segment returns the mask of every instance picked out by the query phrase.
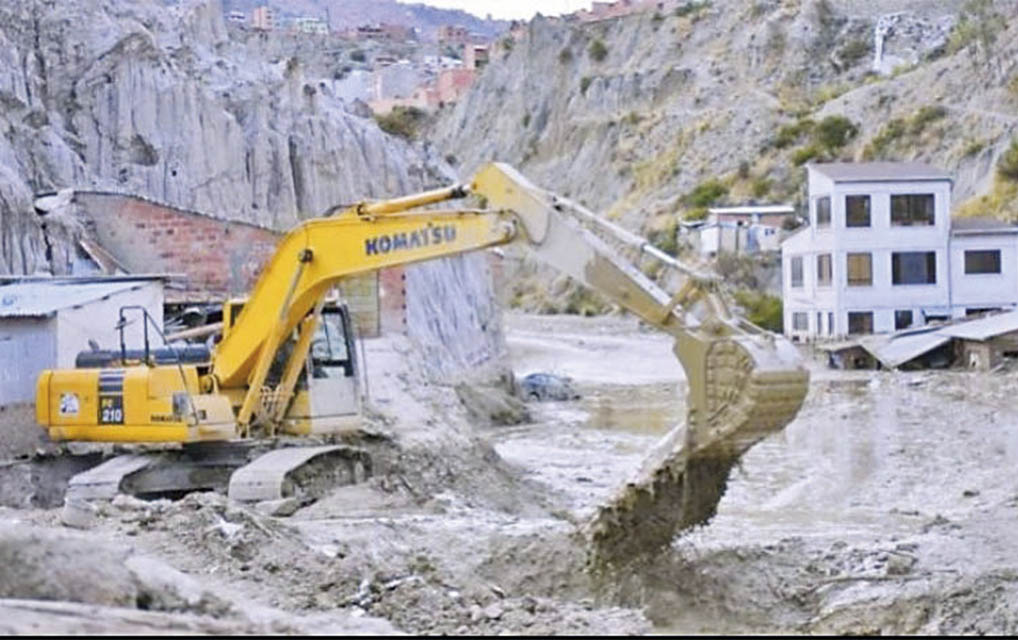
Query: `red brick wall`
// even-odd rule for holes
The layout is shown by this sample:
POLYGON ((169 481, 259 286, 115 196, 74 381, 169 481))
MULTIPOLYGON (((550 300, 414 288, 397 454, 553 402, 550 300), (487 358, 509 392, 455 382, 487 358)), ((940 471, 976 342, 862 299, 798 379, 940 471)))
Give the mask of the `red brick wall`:
MULTIPOLYGON (((246 295, 252 288, 265 263, 273 253, 282 234, 269 229, 241 222, 227 221, 125 195, 93 192, 76 192, 75 199, 92 224, 98 242, 131 272, 182 274, 186 276, 185 290, 166 289, 166 302, 197 301, 219 302, 228 297, 246 295)), ((361 336, 377 336, 381 327, 402 331, 405 324, 405 308, 402 285, 402 268, 383 276, 386 285, 385 306, 379 304, 377 274, 362 276, 366 281, 353 289, 370 291, 351 303, 354 313, 358 320, 361 336)))

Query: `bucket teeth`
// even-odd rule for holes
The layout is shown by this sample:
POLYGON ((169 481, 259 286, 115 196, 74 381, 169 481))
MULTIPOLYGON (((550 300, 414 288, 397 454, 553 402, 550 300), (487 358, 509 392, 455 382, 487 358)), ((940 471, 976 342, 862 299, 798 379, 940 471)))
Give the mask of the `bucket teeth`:
POLYGON ((687 429, 677 428, 664 438, 639 474, 607 503, 599 508, 583 529, 589 544, 589 564, 597 572, 620 568, 638 559, 648 557, 668 546, 680 531, 709 522, 726 488, 729 471, 746 451, 770 434, 781 431, 796 415, 805 397, 808 385, 808 373, 795 363, 778 361, 769 351, 757 349, 748 339, 728 339, 712 344, 703 363, 706 405, 697 410, 691 398, 687 429))

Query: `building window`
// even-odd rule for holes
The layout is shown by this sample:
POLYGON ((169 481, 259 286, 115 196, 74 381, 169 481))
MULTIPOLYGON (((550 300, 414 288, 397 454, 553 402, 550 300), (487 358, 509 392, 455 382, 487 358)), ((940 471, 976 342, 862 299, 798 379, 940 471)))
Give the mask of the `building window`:
POLYGON ((892 253, 892 284, 897 285, 926 284, 936 284, 936 252, 902 252, 900 253, 892 253))
POLYGON ((829 227, 831 223, 831 201, 829 196, 825 196, 816 199, 816 227, 829 227))
POLYGON ((828 333, 833 336, 834 333, 834 312, 828 312, 827 317, 827 321, 828 333))
POLYGON ((913 323, 913 314, 912 310, 896 310, 894 318, 895 324, 895 330, 905 329, 911 327, 913 323))
POLYGON ((803 259, 800 255, 792 258, 790 267, 791 271, 791 286, 797 288, 803 287, 803 259))
POLYGON ((823 332, 822 319, 822 312, 816 312, 816 334, 820 336, 823 332))
POLYGON ((934 194, 905 194, 905 195, 891 195, 891 219, 892 225, 903 226, 929 226, 934 225, 934 194))
POLYGON ((980 308, 966 308, 965 313, 966 316, 970 316, 981 315, 1001 310, 995 307, 982 307, 980 308))
POLYGON ((869 334, 873 332, 873 312, 848 312, 848 326, 850 334, 869 334))
POLYGON ((964 252, 966 274, 997 274, 1001 273, 1001 250, 974 250, 964 252))
POLYGON ((847 282, 848 286, 868 286, 872 285, 872 261, 870 253, 847 253, 846 260, 847 282))
POLYGON ((855 195, 853 196, 846 196, 845 200, 846 222, 847 227, 870 227, 870 195, 855 195))
POLYGON ((817 256, 817 286, 831 286, 832 280, 832 267, 831 254, 821 254, 817 256))
POLYGON ((796 331, 808 331, 808 316, 806 312, 794 312, 792 315, 792 328, 796 331))

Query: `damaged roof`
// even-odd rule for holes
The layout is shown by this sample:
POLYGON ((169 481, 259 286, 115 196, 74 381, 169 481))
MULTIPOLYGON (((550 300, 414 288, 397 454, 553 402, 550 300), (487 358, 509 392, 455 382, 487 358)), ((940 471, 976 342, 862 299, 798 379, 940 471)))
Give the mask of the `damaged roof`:
POLYGON ((886 336, 872 336, 860 341, 861 346, 888 368, 898 367, 935 349, 954 339, 984 341, 1000 335, 1018 331, 1018 311, 1011 311, 974 320, 963 320, 947 325, 909 330, 886 336))

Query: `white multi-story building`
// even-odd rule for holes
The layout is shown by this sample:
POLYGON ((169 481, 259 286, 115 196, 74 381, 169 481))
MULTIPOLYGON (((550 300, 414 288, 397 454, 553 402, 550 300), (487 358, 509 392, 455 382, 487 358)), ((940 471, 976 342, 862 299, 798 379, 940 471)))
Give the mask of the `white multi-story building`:
POLYGON ((875 162, 808 165, 809 225, 782 243, 784 322, 785 334, 801 340, 893 331, 987 310, 1014 307, 1018 302, 1018 227, 982 220, 952 221, 950 217, 952 179, 947 173, 924 164, 875 162))

